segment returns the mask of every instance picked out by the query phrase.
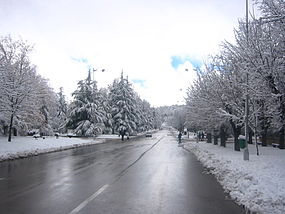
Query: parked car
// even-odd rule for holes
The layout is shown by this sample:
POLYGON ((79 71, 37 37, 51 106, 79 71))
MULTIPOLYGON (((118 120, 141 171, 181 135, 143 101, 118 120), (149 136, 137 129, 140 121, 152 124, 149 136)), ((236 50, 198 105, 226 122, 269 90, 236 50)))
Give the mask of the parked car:
POLYGON ((34 134, 33 137, 34 138, 36 139, 41 137, 41 135, 39 134, 34 134))
POLYGON ((33 136, 37 134, 39 134, 39 129, 31 129, 33 130, 29 130, 27 133, 28 136, 33 136))
POLYGON ((147 132, 145 136, 146 137, 152 137, 152 133, 151 132, 147 132))
POLYGON ((67 137, 72 138, 72 137, 76 137, 76 134, 72 133, 67 133, 67 137))

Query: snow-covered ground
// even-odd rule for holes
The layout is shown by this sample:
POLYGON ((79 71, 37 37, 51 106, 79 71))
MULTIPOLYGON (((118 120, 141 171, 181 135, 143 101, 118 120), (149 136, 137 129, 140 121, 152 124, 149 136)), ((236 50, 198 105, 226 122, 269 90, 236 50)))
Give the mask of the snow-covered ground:
POLYGON ((36 139, 32 137, 13 137, 12 142, 8 142, 6 137, 0 137, 0 161, 13 159, 31 156, 36 155, 43 153, 58 151, 74 148, 81 146, 86 146, 99 143, 103 143, 106 138, 118 138, 118 136, 110 136, 112 135, 103 137, 101 135, 100 138, 75 138, 59 137, 58 139, 55 137, 45 137, 45 139, 41 138, 36 139))
POLYGON ((243 161, 243 152, 239 152, 233 151, 233 144, 228 144, 226 148, 216 145, 206 143, 206 141, 197 143, 194 139, 187 140, 185 139, 184 148, 192 151, 203 165, 208 168, 210 173, 214 174, 223 187, 238 204, 241 204, 251 211, 256 213, 273 214, 285 214, 285 150, 281 150, 277 148, 269 147, 259 147, 260 151, 260 155, 256 156, 256 149, 254 145, 249 145, 250 157, 250 161, 243 161))
MULTIPOLYGON (((17 159, 18 158, 22 158, 40 154, 45 153, 70 149, 82 146, 86 146, 105 142, 107 138, 108 139, 116 139, 120 140, 120 137, 117 135, 100 135, 95 138, 82 138, 74 137, 70 138, 66 137, 62 137, 56 138, 55 136, 42 138, 35 138, 31 136, 19 137, 13 137, 11 142, 7 142, 7 137, 0 136, 0 161, 17 159)), ((146 133, 141 133, 136 136, 143 135, 146 133)), ((130 138, 134 138, 135 136, 130 136, 130 138)))
MULTIPOLYGON (((114 134, 112 135, 100 135, 96 137, 84 138, 73 137, 69 138, 67 135, 56 138, 55 136, 45 137, 43 138, 38 135, 38 139, 31 136, 24 136, 12 137, 12 142, 8 142, 6 137, 0 135, 0 161, 17 159, 18 158, 22 158, 40 154, 45 153, 70 149, 82 146, 86 146, 105 142, 108 139, 116 139, 120 140, 120 136, 114 134)), ((129 136, 130 139, 133 138, 145 135, 147 133, 143 132, 133 136, 129 136)), ((151 130, 152 133, 157 130, 151 130)), ((127 136, 124 137, 127 138, 127 136)))

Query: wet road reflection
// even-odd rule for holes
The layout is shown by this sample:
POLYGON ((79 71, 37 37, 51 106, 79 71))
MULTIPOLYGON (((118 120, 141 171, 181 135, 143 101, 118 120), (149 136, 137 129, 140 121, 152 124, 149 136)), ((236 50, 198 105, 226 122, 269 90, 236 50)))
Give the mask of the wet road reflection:
POLYGON ((47 154, 15 161, 4 162, 0 164, 0 191, 0 210, 6 213, 72 213, 112 213, 222 213, 243 213, 243 210, 234 203, 226 199, 221 187, 212 176, 203 174, 203 168, 190 153, 177 146, 175 139, 166 131, 160 131, 151 138, 144 138, 124 142, 113 140, 107 143, 82 148, 47 154))

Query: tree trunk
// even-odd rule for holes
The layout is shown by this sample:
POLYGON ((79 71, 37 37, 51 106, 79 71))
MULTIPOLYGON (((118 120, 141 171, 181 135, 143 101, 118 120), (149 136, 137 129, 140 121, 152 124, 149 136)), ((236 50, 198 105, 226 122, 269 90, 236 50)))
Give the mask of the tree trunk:
POLYGON ((226 147, 226 133, 224 129, 224 125, 221 125, 220 130, 220 140, 221 138, 220 146, 226 147))
POLYGON ((264 128, 261 133, 261 138, 262 146, 267 146, 267 128, 264 128))
POLYGON ((254 134, 251 128, 249 128, 249 139, 248 143, 251 144, 253 144, 253 134, 254 134))
POLYGON ((265 115, 265 110, 264 103, 263 100, 260 104, 261 108, 260 113, 260 117, 259 115, 258 119, 260 122, 261 130, 260 134, 261 136, 261 140, 262 146, 267 146, 267 131, 269 126, 268 123, 268 119, 265 115))
POLYGON ((285 106, 284 102, 281 101, 283 101, 283 97, 280 97, 280 101, 281 105, 280 107, 281 111, 281 116, 280 118, 282 122, 282 127, 280 131, 279 132, 279 148, 281 149, 285 149, 284 135, 285 127, 284 119, 285 111, 285 106))
POLYGON ((8 127, 9 126, 5 125, 3 127, 4 132, 4 136, 6 136, 8 132, 8 127))
POLYGON ((217 130, 214 130, 214 145, 218 145, 218 134, 217 130))
POLYGON ((279 132, 279 148, 281 149, 285 149, 284 134, 284 129, 285 131, 284 124, 282 128, 279 132))
POLYGON ((218 145, 218 135, 214 135, 214 145, 218 145))
POLYGON ((17 136, 18 131, 17 130, 16 128, 13 128, 13 135, 16 136, 17 136))
POLYGON ((211 133, 207 133, 206 136, 207 134, 207 143, 212 143, 212 137, 211 133))
POLYGON ((13 126, 13 122, 14 114, 12 113, 11 115, 9 128, 8 137, 8 142, 11 142, 12 130, 13 126))
POLYGON ((230 122, 232 129, 232 130, 234 134, 234 150, 236 151, 240 151, 240 147, 239 145, 238 138, 241 132, 241 127, 236 127, 235 123, 232 121, 230 121, 230 122))
POLYGON ((241 132, 241 128, 239 127, 235 129, 234 134, 234 150, 236 151, 240 151, 240 148, 238 139, 241 132))

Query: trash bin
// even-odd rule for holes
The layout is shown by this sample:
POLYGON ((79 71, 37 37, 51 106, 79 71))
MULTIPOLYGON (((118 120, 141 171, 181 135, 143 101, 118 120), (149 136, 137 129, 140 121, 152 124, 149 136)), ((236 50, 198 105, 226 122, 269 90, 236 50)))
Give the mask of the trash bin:
POLYGON ((240 135, 238 139, 239 145, 241 149, 244 149, 246 146, 246 141, 245 136, 240 135))

